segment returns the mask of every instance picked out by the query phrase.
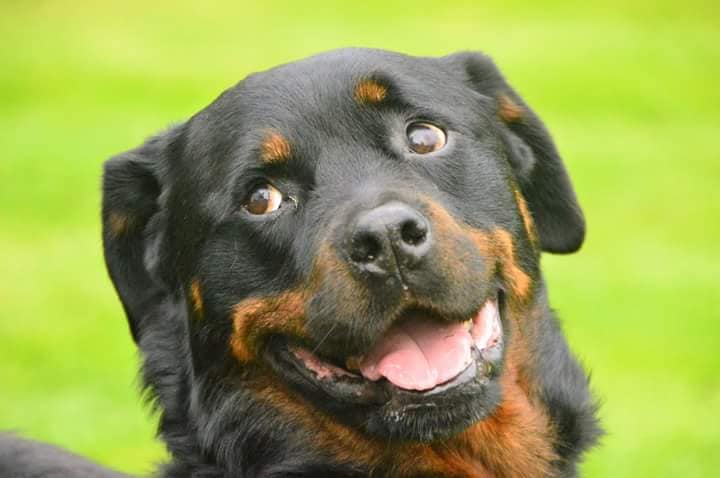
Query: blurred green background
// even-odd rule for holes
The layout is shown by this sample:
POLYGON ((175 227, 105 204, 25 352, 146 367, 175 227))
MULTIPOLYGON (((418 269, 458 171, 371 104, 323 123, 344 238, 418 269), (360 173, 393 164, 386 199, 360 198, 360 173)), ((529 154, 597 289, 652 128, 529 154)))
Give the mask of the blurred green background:
POLYGON ((463 49, 479 49, 491 54, 520 92, 548 123, 566 160, 587 215, 590 234, 580 254, 544 258, 552 301, 563 318, 571 345, 592 372, 595 391, 603 403, 601 415, 608 434, 582 467, 587 477, 717 476, 720 463, 720 154, 720 20, 717 1, 606 2, 591 5, 513 1, 491 6, 476 2, 385 2, 326 3, 129 1, 117 2, 3 1, 0 22, 0 427, 59 444, 124 471, 147 472, 165 454, 153 439, 155 420, 138 398, 136 376, 137 356, 102 261, 99 228, 99 176, 103 159, 140 143, 145 137, 199 110, 245 74, 340 46, 371 46, 421 55, 441 55, 463 49))

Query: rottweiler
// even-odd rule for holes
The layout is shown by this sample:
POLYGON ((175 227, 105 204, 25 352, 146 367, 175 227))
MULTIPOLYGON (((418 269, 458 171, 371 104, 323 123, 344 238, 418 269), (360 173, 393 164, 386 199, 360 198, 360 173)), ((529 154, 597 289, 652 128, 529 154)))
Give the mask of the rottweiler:
POLYGON ((540 269, 541 252, 570 253, 579 249, 585 237, 584 216, 555 145, 543 123, 484 54, 464 52, 438 58, 416 57, 372 49, 341 49, 250 75, 188 120, 105 162, 102 216, 105 259, 142 357, 142 379, 159 413, 159 435, 166 444, 171 460, 157 472, 162 477, 576 477, 578 462, 601 434, 586 373, 574 358, 551 309, 540 269))

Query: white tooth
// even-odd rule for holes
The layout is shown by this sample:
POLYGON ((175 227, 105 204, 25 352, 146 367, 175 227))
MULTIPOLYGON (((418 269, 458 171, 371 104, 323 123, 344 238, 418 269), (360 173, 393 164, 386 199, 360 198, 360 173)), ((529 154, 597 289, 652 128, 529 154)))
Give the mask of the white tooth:
POLYGON ((464 322, 465 328, 466 326, 467 331, 471 331, 473 327, 473 321, 472 319, 468 319, 468 320, 464 322))
POLYGON ((475 332, 473 336, 476 347, 478 350, 482 350, 488 347, 490 341, 493 337, 496 326, 499 322, 497 318, 498 312, 495 302, 491 300, 488 300, 479 313, 475 332))

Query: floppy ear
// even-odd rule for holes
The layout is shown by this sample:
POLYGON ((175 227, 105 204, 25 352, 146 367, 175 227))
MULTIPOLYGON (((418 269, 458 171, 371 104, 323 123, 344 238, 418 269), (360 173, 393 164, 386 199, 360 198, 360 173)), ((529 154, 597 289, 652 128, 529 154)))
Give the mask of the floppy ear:
POLYGON ((138 343, 152 316, 161 315, 160 307, 166 307, 169 290, 156 268, 163 238, 164 221, 160 206, 160 199, 163 188, 160 175, 172 131, 150 139, 140 147, 114 157, 107 161, 104 166, 102 211, 104 254, 108 270, 124 308, 134 341, 138 343))
POLYGON ((502 135, 507 147, 509 159, 522 193, 528 204, 538 232, 542 250, 554 253, 568 253, 577 251, 585 239, 585 221, 567 172, 549 133, 540 119, 506 81, 491 59, 481 53, 459 53, 448 58, 453 62, 458 62, 463 66, 473 88, 481 94, 494 98, 497 103, 502 135))

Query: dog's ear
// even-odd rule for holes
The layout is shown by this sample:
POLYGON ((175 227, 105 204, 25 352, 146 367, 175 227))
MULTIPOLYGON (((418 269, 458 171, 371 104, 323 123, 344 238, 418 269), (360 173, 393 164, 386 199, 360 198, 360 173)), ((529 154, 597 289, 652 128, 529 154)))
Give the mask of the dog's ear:
POLYGON ((577 251, 585 239, 585 221, 567 172, 549 133, 540 119, 506 81, 492 60, 483 54, 465 52, 446 57, 455 66, 463 69, 467 79, 476 91, 495 100, 502 134, 507 149, 510 162, 523 195, 527 201, 539 235, 542 250, 554 253, 568 253, 577 251))
POLYGON ((164 224, 161 202, 163 190, 162 172, 174 130, 152 138, 139 147, 111 158, 104 164, 102 213, 104 253, 108 271, 123 305, 134 341, 138 343, 151 318, 164 315, 160 309, 167 306, 169 295, 167 283, 161 278, 162 274, 157 270, 163 242, 164 224))

